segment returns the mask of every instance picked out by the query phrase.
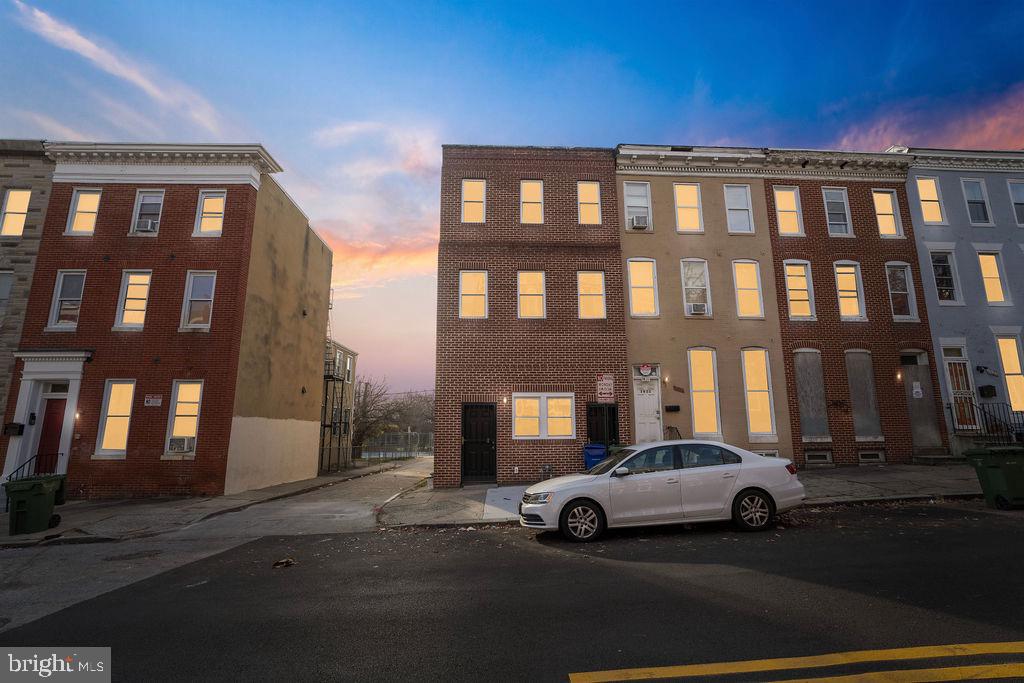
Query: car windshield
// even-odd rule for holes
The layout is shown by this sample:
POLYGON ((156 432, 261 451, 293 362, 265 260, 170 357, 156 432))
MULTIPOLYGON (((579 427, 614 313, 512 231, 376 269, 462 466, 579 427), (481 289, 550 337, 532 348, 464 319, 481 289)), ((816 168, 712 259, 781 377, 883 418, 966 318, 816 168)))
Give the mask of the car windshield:
POLYGON ((591 468, 586 473, 592 475, 600 475, 611 471, 619 463, 637 451, 630 449, 624 449, 609 456, 591 468))

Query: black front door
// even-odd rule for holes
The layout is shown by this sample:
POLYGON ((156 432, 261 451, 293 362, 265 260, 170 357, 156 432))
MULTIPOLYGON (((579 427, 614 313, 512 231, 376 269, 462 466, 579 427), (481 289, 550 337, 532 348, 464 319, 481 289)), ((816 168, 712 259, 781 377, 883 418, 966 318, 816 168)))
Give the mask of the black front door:
POLYGON ((462 405, 462 480, 494 480, 496 476, 496 404, 486 404, 472 403, 462 405))

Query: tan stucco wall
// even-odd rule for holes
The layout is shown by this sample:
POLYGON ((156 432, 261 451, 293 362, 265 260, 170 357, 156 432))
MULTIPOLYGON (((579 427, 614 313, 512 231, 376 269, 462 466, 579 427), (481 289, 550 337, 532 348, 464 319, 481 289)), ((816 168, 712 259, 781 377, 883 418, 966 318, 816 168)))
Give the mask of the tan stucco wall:
POLYGON ((319 421, 281 419, 275 420, 256 417, 236 417, 232 421, 231 436, 225 480, 225 496, 244 491, 316 477, 318 470, 319 421))
POLYGON ((662 415, 664 427, 675 426, 683 439, 693 437, 686 349, 701 346, 716 349, 721 427, 726 442, 752 450, 778 450, 783 457, 791 457, 790 425, 777 302, 763 180, 755 178, 632 175, 618 174, 618 191, 622 198, 624 181, 650 182, 654 232, 647 233, 623 229, 622 244, 623 259, 645 257, 657 259, 659 318, 633 318, 629 315, 627 278, 626 305, 627 355, 631 367, 645 362, 661 366, 662 415), (741 358, 741 350, 746 347, 768 348, 777 440, 752 442, 748 437, 741 358), (681 258, 704 258, 708 263, 713 315, 707 318, 684 317, 680 262, 681 258), (759 262, 763 302, 764 320, 737 318, 732 263, 735 259, 753 259, 759 262), (676 229, 673 183, 700 183, 704 230, 703 234, 679 234, 676 229), (727 233, 724 184, 749 184, 756 232, 752 235, 727 233), (679 405, 679 412, 665 412, 664 406, 679 405))

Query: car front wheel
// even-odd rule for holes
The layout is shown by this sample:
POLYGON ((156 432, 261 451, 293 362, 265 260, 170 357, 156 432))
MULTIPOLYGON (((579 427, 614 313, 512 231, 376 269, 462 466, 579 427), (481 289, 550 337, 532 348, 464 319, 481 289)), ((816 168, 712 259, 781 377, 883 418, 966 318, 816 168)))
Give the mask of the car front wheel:
POLYGON ((733 506, 733 520, 742 531, 758 531, 768 528, 772 523, 774 516, 774 507, 773 502, 765 492, 754 490, 742 492, 735 500, 733 506))
POLYGON ((588 542, 596 540, 604 533, 605 523, 603 513, 595 503, 584 500, 571 502, 563 511, 560 521, 560 531, 566 539, 576 542, 588 542))

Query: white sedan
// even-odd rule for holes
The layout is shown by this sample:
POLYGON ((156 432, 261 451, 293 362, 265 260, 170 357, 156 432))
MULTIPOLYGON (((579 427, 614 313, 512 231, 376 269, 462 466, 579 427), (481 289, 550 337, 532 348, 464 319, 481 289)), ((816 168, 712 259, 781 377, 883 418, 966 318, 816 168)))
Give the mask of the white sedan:
POLYGON ((761 530, 770 526, 776 514, 800 505, 806 495, 794 466, 788 459, 762 456, 740 448, 712 441, 683 440, 650 443, 631 446, 605 459, 585 473, 553 478, 528 487, 519 508, 521 526, 545 530, 559 529, 566 538, 575 541, 594 541, 608 528, 661 524, 732 520, 743 530, 761 530))

